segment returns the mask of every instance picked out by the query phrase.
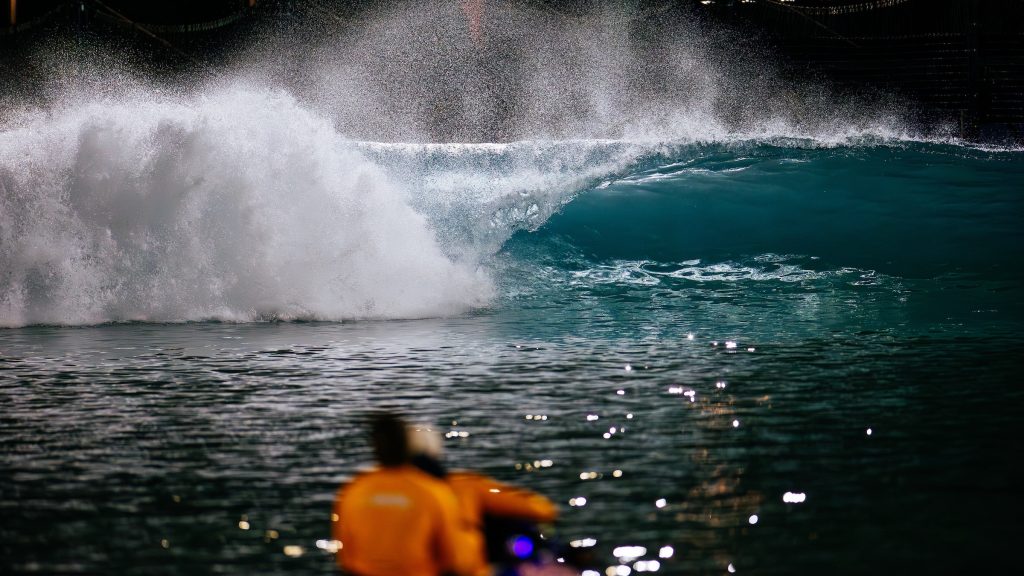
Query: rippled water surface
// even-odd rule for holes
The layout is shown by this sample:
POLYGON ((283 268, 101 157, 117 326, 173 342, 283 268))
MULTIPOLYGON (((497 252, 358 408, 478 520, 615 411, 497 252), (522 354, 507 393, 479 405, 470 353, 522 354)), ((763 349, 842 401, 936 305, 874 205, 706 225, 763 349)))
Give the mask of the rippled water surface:
POLYGON ((654 318, 632 302, 605 312, 573 311, 591 317, 553 326, 545 313, 495 312, 457 319, 354 324, 152 325, 27 329, 2 333, 2 546, 5 562, 17 571, 160 573, 329 572, 332 559, 314 545, 328 534, 327 513, 334 489, 369 458, 358 420, 368 409, 387 406, 469 436, 447 440, 451 464, 475 468, 544 492, 564 505, 556 536, 564 540, 595 538, 600 561, 613 566, 613 547, 643 545, 652 559, 667 545, 675 555, 661 560, 664 573, 721 573, 729 568, 757 573, 963 570, 1003 559, 1020 504, 1013 445, 1019 433, 1019 337, 999 333, 986 337, 945 334, 904 337, 881 330, 823 332, 814 336, 752 335, 654 318), (302 557, 285 556, 284 546, 302 546, 302 557), (785 493, 806 495, 802 503, 784 503, 785 493), (587 505, 570 508, 568 500, 583 496, 587 505))

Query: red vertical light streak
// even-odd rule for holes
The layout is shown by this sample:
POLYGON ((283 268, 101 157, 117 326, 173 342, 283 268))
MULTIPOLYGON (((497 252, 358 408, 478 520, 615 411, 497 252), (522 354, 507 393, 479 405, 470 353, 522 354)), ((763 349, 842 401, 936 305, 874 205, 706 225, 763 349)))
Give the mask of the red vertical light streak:
POLYGON ((461 3, 461 8, 467 18, 469 27, 470 35, 474 43, 480 45, 482 38, 482 22, 484 14, 484 0, 463 0, 461 3))

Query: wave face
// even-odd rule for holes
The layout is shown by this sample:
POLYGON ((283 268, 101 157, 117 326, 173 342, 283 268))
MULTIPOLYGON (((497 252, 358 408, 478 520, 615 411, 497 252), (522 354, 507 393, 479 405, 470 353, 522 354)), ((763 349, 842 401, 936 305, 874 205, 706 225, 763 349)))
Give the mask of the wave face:
POLYGON ((134 97, 26 119, 18 128, 0 133, 0 325, 85 324, 115 321, 146 321, 403 318, 457 314, 486 304, 493 294, 490 280, 471 266, 454 263, 444 255, 426 219, 403 200, 387 177, 336 133, 328 120, 304 111, 287 95, 236 88, 188 100, 149 101, 134 97))
POLYGON ((1024 285, 1019 255, 1024 249, 1024 201, 1019 188, 1024 179, 1024 157, 1020 151, 973 149, 955 145, 913 142, 825 146, 809 141, 745 142, 668 146, 580 193, 535 230, 516 232, 504 245, 498 259, 502 298, 508 308, 545 309, 558 320, 546 329, 559 333, 573 324, 563 318, 580 318, 609 331, 609 339, 626 324, 643 334, 676 334, 681 329, 765 339, 812 336, 826 330, 919 333, 937 329, 991 336, 999 330, 1016 331, 1024 312, 1017 296, 1024 285))
POLYGON ((633 260, 676 262, 697 259, 719 261, 768 253, 810 255, 836 267, 849 266, 878 270, 906 277, 930 277, 963 270, 996 277, 1019 277, 1022 272, 1014 257, 1024 245, 1019 186, 1024 180, 1024 168, 1020 151, 984 151, 961 146, 903 141, 884 144, 858 143, 841 146, 822 146, 810 141, 749 141, 700 145, 682 145, 639 160, 627 172, 605 179, 578 197, 539 231, 540 242, 565 244, 592 261, 633 260))

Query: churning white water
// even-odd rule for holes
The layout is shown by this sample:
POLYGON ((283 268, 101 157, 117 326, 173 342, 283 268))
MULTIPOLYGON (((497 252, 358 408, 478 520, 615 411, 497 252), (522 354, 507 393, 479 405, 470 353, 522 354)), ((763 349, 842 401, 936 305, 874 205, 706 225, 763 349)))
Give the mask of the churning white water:
POLYGON ((29 118, 0 138, 0 325, 13 326, 38 323, 77 324, 111 321, 178 321, 201 320, 412 318, 460 313, 489 303, 493 283, 471 263, 455 263, 445 256, 425 218, 410 207, 386 176, 339 135, 328 120, 307 112, 285 93, 234 87, 192 98, 155 101, 130 97, 29 118))

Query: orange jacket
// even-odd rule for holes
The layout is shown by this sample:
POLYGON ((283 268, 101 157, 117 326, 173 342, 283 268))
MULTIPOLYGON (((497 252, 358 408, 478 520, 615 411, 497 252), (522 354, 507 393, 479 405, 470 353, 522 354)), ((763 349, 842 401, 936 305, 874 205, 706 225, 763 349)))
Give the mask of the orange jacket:
POLYGON ((359 475, 347 486, 339 489, 332 513, 332 537, 341 542, 337 560, 340 567, 359 576, 435 576, 447 572, 466 574, 470 569, 467 563, 471 560, 463 551, 458 503, 450 487, 443 482, 411 466, 383 468, 359 475))
POLYGON ((491 573, 486 554, 486 545, 482 529, 483 518, 485 514, 509 518, 515 518, 535 522, 551 522, 557 517, 557 510, 554 504, 545 497, 530 491, 501 483, 489 477, 467 472, 452 472, 447 477, 447 481, 454 491, 458 499, 463 528, 460 538, 460 553, 466 562, 469 573, 475 576, 483 576, 491 573))

